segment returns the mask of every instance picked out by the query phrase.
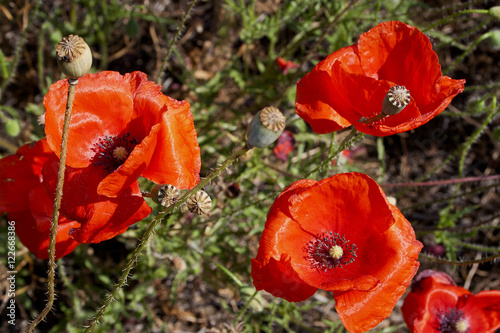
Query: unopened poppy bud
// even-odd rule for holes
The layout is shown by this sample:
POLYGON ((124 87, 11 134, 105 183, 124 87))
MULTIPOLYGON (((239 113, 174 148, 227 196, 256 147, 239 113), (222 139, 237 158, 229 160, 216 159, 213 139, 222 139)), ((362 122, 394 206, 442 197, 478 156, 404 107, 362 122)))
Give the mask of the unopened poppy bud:
POLYGON ((179 196, 179 190, 172 185, 156 185, 151 192, 151 197, 153 201, 159 204, 164 207, 167 207, 171 205, 176 201, 179 196))
POLYGON ((265 107, 255 115, 248 127, 247 132, 247 144, 251 147, 263 148, 269 145, 278 139, 285 127, 286 123, 286 119, 280 111, 275 107, 265 107))
POLYGON ((494 17, 498 19, 500 19, 500 6, 494 6, 489 9, 489 14, 494 17))
POLYGON ((76 35, 70 35, 63 38, 62 41, 57 44, 56 49, 56 56, 59 67, 64 74, 69 78, 76 79, 86 74, 89 70, 92 64, 92 56, 91 51, 84 39, 76 35))
POLYGON ((199 215, 201 215, 205 214, 210 211, 212 205, 212 201, 209 195, 204 191, 201 190, 197 192, 186 201, 187 206, 190 211, 199 215))
POLYGON ((411 98, 410 91, 404 86, 397 85, 390 88, 383 102, 382 109, 382 113, 388 116, 397 114, 403 110, 410 102, 411 98))

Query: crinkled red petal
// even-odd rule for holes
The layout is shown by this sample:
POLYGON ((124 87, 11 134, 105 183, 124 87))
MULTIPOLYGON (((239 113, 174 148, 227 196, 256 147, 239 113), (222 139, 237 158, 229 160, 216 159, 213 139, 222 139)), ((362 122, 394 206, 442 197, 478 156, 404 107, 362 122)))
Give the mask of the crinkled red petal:
MULTIPOLYGON (((86 168, 76 169, 67 166, 61 208, 61 212, 70 219, 80 222, 82 226, 71 230, 70 235, 77 241, 81 243, 97 243, 111 238, 126 231, 129 226, 141 220, 151 213, 151 208, 147 206, 142 196, 137 182, 133 183, 130 187, 124 190, 115 198, 100 195, 96 192, 98 185, 107 174, 101 167, 92 165, 86 168)), ((47 188, 48 193, 53 193, 56 185, 58 158, 48 160, 43 170, 44 183, 47 188)))
POLYGON ((493 333, 500 328, 500 291, 496 290, 492 290, 490 291, 482 291, 477 294, 468 296, 467 295, 463 296, 459 299, 457 307, 465 313, 465 318, 468 323, 470 332, 478 332, 493 333))
POLYGON ((457 307, 458 300, 462 297, 471 295, 471 293, 465 289, 460 287, 451 285, 447 280, 444 284, 442 277, 432 275, 421 280, 412 287, 412 291, 406 297, 402 307, 403 318, 411 331, 416 333, 437 332, 436 328, 439 323, 439 315, 457 307))
POLYGON ((453 80, 442 75, 437 55, 433 50, 429 38, 414 27, 398 21, 383 22, 359 37, 358 44, 336 51, 321 62, 297 84, 296 110, 298 115, 311 125, 315 133, 328 133, 340 130, 352 124, 361 132, 377 136, 385 136, 408 131, 424 124, 444 110, 458 93, 463 92, 465 80, 453 80), (370 118, 381 113, 382 102, 389 88, 395 85, 403 85, 409 90, 412 97, 409 105, 400 113, 369 124, 359 122, 361 117, 370 118), (326 77, 326 73, 330 76, 330 80, 326 77))
MULTIPOLYGON (((133 150, 122 165, 110 174, 105 177, 99 184, 97 190, 98 194, 110 197, 115 198, 125 189, 129 188, 134 183, 135 183, 147 167, 147 163, 152 159, 160 128, 159 124, 152 127, 150 132, 133 150)), ((166 168, 162 171, 170 171, 170 168, 166 168)))
POLYGON ((302 78, 297 84, 297 88, 295 105, 297 114, 307 122, 312 128, 314 132, 321 134, 334 132, 352 125, 349 121, 343 117, 334 109, 333 105, 347 104, 349 101, 336 93, 335 87, 329 74, 322 71, 312 71, 302 78))
POLYGON ((277 260, 271 257, 267 262, 262 262, 252 259, 252 269, 251 274, 255 288, 258 290, 264 290, 277 297, 280 297, 291 302, 299 302, 307 299, 313 295, 317 290, 317 288, 311 286, 301 280, 290 263, 290 257, 284 254, 277 260))
MULTIPOLYGON (((357 290, 334 292, 334 296, 336 303, 335 307, 343 324, 349 332, 364 332, 370 330, 390 315, 398 301, 409 286, 419 267, 418 256, 423 244, 416 240, 414 232, 410 224, 395 206, 390 206, 396 221, 385 233, 383 241, 369 242, 367 248, 374 251, 370 254, 375 257, 380 256, 385 258, 378 261, 377 272, 372 273, 381 281, 375 288, 367 291, 361 291, 357 290)), ((370 264, 366 260, 364 264, 370 264)))
MULTIPOLYGON (((416 240, 414 232, 411 226, 398 209, 389 203, 380 187, 367 175, 356 173, 347 173, 333 176, 320 182, 309 180, 298 181, 284 191, 271 206, 265 228, 260 243, 256 261, 261 269, 274 259, 273 265, 285 258, 289 264, 286 271, 294 274, 301 283, 334 292, 337 310, 344 324, 350 331, 357 332, 365 331, 375 326, 390 314, 396 303, 409 285, 419 266, 417 260, 422 244, 416 240), (307 255, 306 244, 329 231, 338 234, 357 246, 355 261, 327 271, 313 268, 307 255)), ((270 286, 261 287, 267 291, 273 286, 270 280, 270 286)))
MULTIPOLYGON (((106 135, 111 136, 121 136, 131 119, 134 110, 133 95, 130 89, 130 83, 117 72, 101 72, 97 74, 88 74, 78 79, 72 111, 68 142, 67 165, 76 168, 86 167, 90 164, 96 153, 92 150, 98 141, 106 135)), ((44 105, 46 110, 45 119, 45 130, 49 146, 59 157, 60 153, 61 139, 69 85, 67 80, 60 80, 53 84, 44 99, 44 105)))
MULTIPOLYGON (((8 214, 9 221, 15 221, 16 232, 21 242, 37 257, 41 259, 48 259, 48 250, 50 239, 51 215, 52 217, 53 204, 46 192, 43 185, 39 184, 29 192, 30 210, 27 210, 8 214)), ((69 235, 70 229, 78 227, 79 223, 67 219, 63 216, 59 216, 56 240, 56 250, 55 255, 57 259, 69 254, 79 243, 72 239, 69 235)))
POLYGON ((201 166, 200 149, 197 140, 197 134, 194 126, 193 117, 190 111, 188 102, 182 101, 178 101, 168 98, 168 103, 165 104, 162 110, 161 126, 158 134, 158 138, 154 152, 154 156, 147 167, 142 174, 145 177, 156 183, 163 184, 169 184, 181 189, 189 189, 197 185, 200 179, 199 174, 201 166))
POLYGON ((15 155, 8 156, 0 159, 0 211, 9 212, 28 210, 28 195, 29 191, 41 182, 41 170, 44 163, 50 156, 54 155, 47 144, 45 139, 33 143, 27 144, 19 148, 15 155))
POLYGON ((387 80, 399 85, 403 85, 410 91, 418 106, 430 104, 439 90, 439 80, 442 75, 438 57, 436 53, 432 48, 432 44, 427 36, 414 27, 399 21, 382 22, 367 32, 361 35, 358 41, 358 48, 363 70, 366 75, 381 80, 387 80))

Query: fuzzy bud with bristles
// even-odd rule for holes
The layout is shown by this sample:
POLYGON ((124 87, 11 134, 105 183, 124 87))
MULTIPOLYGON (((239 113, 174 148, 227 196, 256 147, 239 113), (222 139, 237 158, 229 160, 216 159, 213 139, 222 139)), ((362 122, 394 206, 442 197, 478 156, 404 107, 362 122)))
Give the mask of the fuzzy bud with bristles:
POLYGON ((167 207, 173 204, 178 199, 179 195, 179 190, 172 185, 156 185, 151 192, 151 197, 153 201, 159 204, 164 207, 167 207))
POLYGON ((284 130, 286 123, 286 119, 278 109, 274 107, 265 107, 255 115, 248 127, 247 132, 247 144, 251 147, 263 148, 276 141, 284 130))
POLYGON ((201 215, 208 213, 211 209, 212 203, 212 201, 209 195, 204 191, 201 190, 197 192, 194 195, 187 199, 186 203, 189 210, 194 213, 201 215))
POLYGON ((84 39, 76 35, 70 35, 63 38, 56 46, 56 56, 59 67, 66 76, 73 79, 77 79, 87 73, 91 67, 92 63, 92 56, 91 51, 84 39))

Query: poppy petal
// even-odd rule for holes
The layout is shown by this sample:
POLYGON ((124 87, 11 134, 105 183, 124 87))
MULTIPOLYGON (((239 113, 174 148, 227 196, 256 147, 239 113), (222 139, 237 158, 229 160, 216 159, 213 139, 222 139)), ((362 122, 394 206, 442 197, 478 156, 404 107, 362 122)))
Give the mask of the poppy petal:
MULTIPOLYGON (((111 238, 126 231, 129 226, 141 220, 151 213, 151 208, 147 206, 142 196, 137 182, 133 183, 130 187, 124 190, 115 198, 111 198, 97 194, 98 185, 106 175, 106 171, 99 167, 92 165, 86 168, 76 169, 67 166, 64 187, 64 191, 61 206, 61 213, 73 220, 80 222, 82 226, 71 230, 70 235, 77 241, 81 243, 97 243, 111 238)), ((58 160, 56 157, 48 161, 43 170, 44 182, 48 193, 53 193, 56 185, 58 160)))
MULTIPOLYGON (((85 167, 90 164, 95 154, 93 150, 98 140, 106 135, 110 136, 121 135, 131 119, 133 112, 133 98, 129 83, 117 72, 101 72, 97 74, 88 74, 78 79, 79 82, 76 87, 69 132, 68 143, 68 150, 66 164, 75 168, 85 167)), ((59 158, 60 154, 61 138, 69 84, 67 80, 60 80, 53 84, 44 99, 44 104, 46 111, 45 119, 46 123, 45 131, 47 136, 48 144, 59 158)))
POLYGON ((438 80, 442 77, 441 68, 437 54, 432 50, 432 45, 428 37, 416 28, 402 22, 392 21, 382 23, 361 35, 358 41, 358 45, 361 61, 361 65, 366 75, 379 79, 387 80, 406 87, 419 105, 426 105, 430 103, 439 90, 438 80))
POLYGON ((317 290, 317 288, 312 287, 302 281, 290 264, 290 257, 285 254, 283 254, 279 260, 273 258, 269 258, 269 261, 265 263, 252 259, 252 269, 251 274, 253 281, 253 283, 257 290, 265 290, 277 297, 280 297, 291 302, 299 302, 307 299, 313 295, 317 290))
POLYGON ((178 101, 168 98, 169 102, 165 104, 161 121, 161 125, 154 153, 154 156, 142 174, 142 176, 156 183, 163 184, 170 184, 181 189, 189 189, 195 186, 199 181, 199 174, 201 166, 200 151, 197 140, 197 134, 194 127, 193 118, 189 108, 189 103, 184 101, 178 101))
POLYGON ((97 194, 115 198, 120 194, 122 190, 126 189, 135 182, 145 170, 154 153, 154 148, 157 142, 157 134, 160 129, 160 125, 156 125, 151 128, 150 133, 137 145, 134 148, 123 164, 110 174, 105 177, 99 184, 97 188, 97 194))
POLYGON ((468 320, 469 328, 469 332, 477 332, 494 333, 500 326, 500 291, 496 290, 489 291, 482 291, 474 295, 467 297, 461 297, 456 308, 460 308, 465 314, 465 316, 468 320))
POLYGON ((431 275, 422 279, 417 277, 418 282, 412 287, 412 291, 406 297, 402 307, 403 318, 412 332, 437 332, 436 327, 439 327, 439 315, 441 315, 450 309, 455 309, 458 301, 463 296, 468 296, 472 293, 463 288, 452 285, 449 281, 442 276, 438 275, 431 275))
MULTIPOLYGON (((26 246, 37 257, 41 259, 48 259, 48 249, 50 241, 50 230, 53 205, 42 184, 40 184, 29 191, 30 205, 30 210, 8 213, 8 219, 16 222, 16 232, 22 244, 26 246)), ((64 216, 60 216, 59 219, 56 237, 55 258, 58 259, 72 252, 79 243, 72 239, 69 235, 70 229, 80 226, 78 222, 68 220, 64 216)))
POLYGON ((333 53, 320 63, 297 84, 296 108, 297 114, 310 124, 316 133, 330 133, 346 127, 350 124, 354 125, 358 131, 377 136, 386 136, 411 130, 424 124, 444 110, 455 96, 463 90, 465 80, 453 80, 442 75, 438 57, 428 37, 416 28, 399 21, 383 22, 360 36, 356 44, 333 53), (397 114, 386 117, 370 124, 359 122, 362 117, 368 119, 380 114, 382 110, 382 103, 389 89, 396 85, 405 86, 411 93, 411 102, 404 110, 397 114), (326 79, 326 73, 330 76, 331 80, 326 79))
POLYGON ((343 129, 351 125, 349 121, 340 115, 332 106, 333 104, 348 103, 341 96, 335 93, 335 88, 332 84, 332 79, 326 72, 318 71, 313 71, 304 76, 297 84, 297 89, 295 106, 297 114, 305 120, 312 128, 314 132, 320 134, 329 133, 343 129), (341 99, 335 103, 335 98, 341 99))
POLYGON ((54 155, 47 144, 46 139, 24 145, 17 150, 16 154, 0 159, 0 211, 11 212, 28 210, 28 193, 41 182, 41 170, 44 163, 50 156, 54 155))
POLYGON ((338 62, 342 64, 343 68, 349 73, 354 74, 365 74, 361 66, 359 54, 358 47, 357 45, 352 45, 340 49, 336 51, 328 56, 314 67, 313 71, 330 71, 334 63, 338 62))
POLYGON ((364 332, 369 330, 389 316, 397 302, 401 298, 417 272, 419 266, 418 255, 422 247, 421 243, 415 239, 415 234, 410 224, 399 211, 396 207, 392 206, 393 213, 396 217, 396 221, 386 233, 386 242, 392 244, 392 251, 379 250, 378 241, 370 244, 373 249, 377 248, 377 253, 387 257, 378 268, 377 277, 381 283, 374 289, 367 291, 357 291, 333 292, 336 303, 335 307, 343 324, 349 332, 364 332))
POLYGON ((281 193, 271 207, 259 245, 259 250, 252 266, 252 271, 259 270, 260 287, 268 291, 278 288, 277 294, 290 298, 285 286, 279 282, 279 275, 285 273, 299 285, 303 284, 333 292, 338 313, 347 329, 353 332, 361 332, 372 328, 389 315, 418 269, 418 255, 422 247, 409 223, 397 208, 390 204, 380 187, 368 176, 357 173, 337 174, 319 182, 311 180, 298 181, 281 193), (342 251, 338 257, 332 250, 340 247, 342 251), (266 280, 265 275, 273 276, 266 280))

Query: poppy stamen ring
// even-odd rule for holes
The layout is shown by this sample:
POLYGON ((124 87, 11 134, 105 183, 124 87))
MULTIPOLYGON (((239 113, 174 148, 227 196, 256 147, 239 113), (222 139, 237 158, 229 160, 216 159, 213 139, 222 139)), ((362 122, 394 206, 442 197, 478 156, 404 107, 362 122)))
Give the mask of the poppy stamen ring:
POLYGON ((437 331, 444 333, 469 333, 469 326, 467 321, 464 317, 465 313, 461 310, 456 309, 452 308, 447 311, 439 313, 439 320, 437 326, 437 331))
POLYGON ((304 258, 308 260, 311 264, 311 268, 322 270, 326 272, 330 269, 341 268, 345 265, 353 262, 357 256, 356 251, 357 248, 355 244, 350 244, 350 241, 345 239, 345 236, 341 236, 340 234, 329 231, 317 236, 312 240, 308 242, 304 249, 307 254, 304 258))
POLYGON ((105 138, 100 138, 92 149, 96 153, 93 162, 96 165, 102 165, 105 169, 111 173, 124 163, 128 156, 139 142, 135 137, 130 138, 130 133, 127 133, 119 137, 117 136, 111 136, 105 135, 105 138))

